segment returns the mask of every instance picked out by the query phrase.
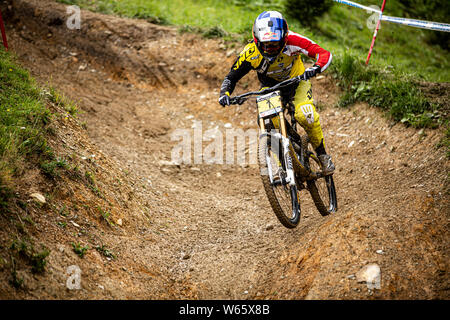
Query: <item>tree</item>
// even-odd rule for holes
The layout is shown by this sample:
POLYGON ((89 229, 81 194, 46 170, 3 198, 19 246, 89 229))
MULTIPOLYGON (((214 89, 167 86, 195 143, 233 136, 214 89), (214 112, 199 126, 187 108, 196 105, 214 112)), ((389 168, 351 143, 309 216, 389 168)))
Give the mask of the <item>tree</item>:
POLYGON ((307 26, 314 26, 316 23, 318 18, 320 17, 330 9, 333 4, 333 0, 285 0, 285 12, 287 12, 287 15, 294 19, 298 20, 302 25, 307 26))
MULTIPOLYGON (((426 0, 399 0, 399 3, 403 6, 404 16, 417 19, 434 21, 438 22, 449 23, 450 17, 450 6, 447 0, 436 0, 432 1, 426 0)), ((435 32, 429 31, 427 35, 428 43, 437 44, 446 50, 450 50, 450 33, 437 31, 435 32)))

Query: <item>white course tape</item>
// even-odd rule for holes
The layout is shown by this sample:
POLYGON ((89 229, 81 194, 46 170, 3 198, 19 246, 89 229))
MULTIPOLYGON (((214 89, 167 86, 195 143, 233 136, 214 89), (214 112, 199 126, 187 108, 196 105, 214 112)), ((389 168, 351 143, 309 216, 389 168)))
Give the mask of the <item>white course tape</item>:
POLYGON ((436 22, 432 22, 420 20, 402 18, 396 17, 386 16, 382 16, 381 20, 410 26, 420 28, 439 31, 450 32, 450 24, 440 23, 436 22))
MULTIPOLYGON (((398 17, 394 17, 383 15, 381 19, 382 21, 386 21, 405 25, 420 28, 438 31, 450 32, 450 24, 436 22, 432 22, 420 20, 402 18, 398 17)), ((361 9, 374 12, 382 14, 380 10, 370 7, 365 6, 351 1, 343 0, 334 0, 332 1, 344 4, 361 9)))
POLYGON ((333 0, 333 1, 344 4, 354 7, 378 13, 381 13, 381 10, 380 10, 370 7, 365 6, 351 1, 343 0, 333 0))

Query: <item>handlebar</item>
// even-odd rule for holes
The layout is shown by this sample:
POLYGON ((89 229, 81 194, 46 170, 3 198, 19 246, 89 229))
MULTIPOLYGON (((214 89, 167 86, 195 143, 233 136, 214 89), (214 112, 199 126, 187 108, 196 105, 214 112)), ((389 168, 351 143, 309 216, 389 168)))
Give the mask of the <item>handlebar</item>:
POLYGON ((296 84, 305 79, 301 76, 296 76, 296 77, 289 79, 286 80, 279 83, 272 87, 257 91, 248 92, 241 95, 230 98, 230 104, 238 104, 240 105, 244 103, 250 96, 255 95, 263 95, 277 90, 281 88, 287 87, 291 85, 296 84))

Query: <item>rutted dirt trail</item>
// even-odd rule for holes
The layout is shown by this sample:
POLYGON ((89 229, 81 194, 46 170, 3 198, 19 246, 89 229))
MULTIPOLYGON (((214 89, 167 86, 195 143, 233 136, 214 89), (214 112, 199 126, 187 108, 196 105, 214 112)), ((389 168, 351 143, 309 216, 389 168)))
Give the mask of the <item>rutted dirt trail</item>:
MULTIPOLYGON (((111 160, 111 171, 103 173, 114 177, 116 171, 125 175, 131 189, 127 211, 116 213, 123 221, 123 227, 103 236, 106 243, 120 252, 116 261, 105 261, 90 253, 82 261, 68 249, 52 251, 54 267, 53 283, 20 293, 8 290, 8 295, 28 298, 167 299, 193 298, 204 299, 361 299, 374 298, 415 299, 448 298, 448 231, 449 211, 447 179, 449 164, 444 152, 434 146, 440 141, 441 133, 437 130, 418 131, 389 121, 377 110, 361 104, 345 110, 333 108, 338 93, 333 81, 327 77, 314 81, 313 88, 328 146, 337 167, 335 181, 338 193, 339 210, 336 215, 323 218, 316 212, 309 194, 302 193, 302 221, 296 229, 288 230, 277 221, 266 198, 256 166, 194 164, 175 166, 166 164, 177 141, 171 141, 171 133, 178 128, 192 129, 195 121, 201 121, 204 130, 217 127, 224 133, 226 122, 244 130, 256 127, 253 104, 223 109, 217 103, 219 85, 239 50, 228 47, 221 41, 204 39, 197 35, 178 33, 175 28, 158 26, 143 21, 119 18, 82 11, 82 30, 68 30, 65 25, 66 13, 65 6, 52 1, 12 0, 7 14, 13 26, 8 31, 12 48, 22 62, 41 83, 49 83, 77 102, 81 112, 79 120, 86 123, 87 133, 98 155, 111 160), (83 290, 69 292, 61 282, 65 277, 56 275, 66 264, 90 264, 89 272, 83 272, 83 290), (382 269, 381 290, 368 291, 365 284, 357 283, 353 275, 368 263, 377 263, 382 269)), ((236 93, 252 87, 254 75, 242 79, 236 93)))

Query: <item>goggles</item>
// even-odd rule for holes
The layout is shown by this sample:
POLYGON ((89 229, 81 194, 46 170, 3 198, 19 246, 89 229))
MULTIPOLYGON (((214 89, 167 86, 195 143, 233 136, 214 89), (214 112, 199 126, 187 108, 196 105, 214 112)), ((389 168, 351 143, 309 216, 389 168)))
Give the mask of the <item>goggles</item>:
POLYGON ((279 41, 275 42, 263 42, 261 43, 261 47, 265 52, 269 54, 273 54, 278 53, 281 48, 281 42, 279 41))

